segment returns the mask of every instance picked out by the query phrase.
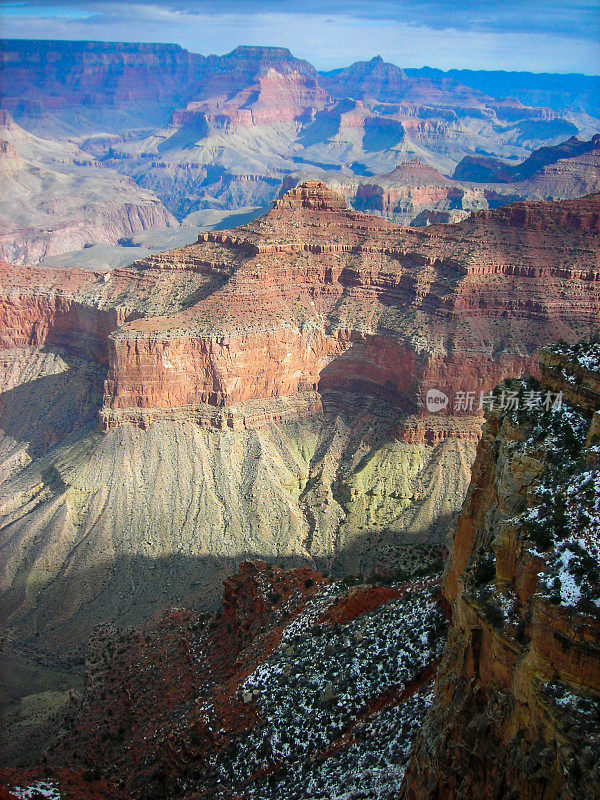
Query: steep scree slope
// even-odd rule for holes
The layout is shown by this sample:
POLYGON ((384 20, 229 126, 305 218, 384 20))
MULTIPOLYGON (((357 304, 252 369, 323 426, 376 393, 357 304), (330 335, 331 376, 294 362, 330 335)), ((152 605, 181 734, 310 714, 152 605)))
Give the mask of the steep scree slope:
POLYGON ((73 144, 38 138, 27 132, 15 123, 7 111, 0 109, 0 187, 2 194, 0 201, 0 258, 18 264, 31 264, 47 257, 78 250, 97 243, 114 244, 144 230, 178 228, 178 223, 151 192, 140 188, 132 180, 103 167, 100 163, 73 144))

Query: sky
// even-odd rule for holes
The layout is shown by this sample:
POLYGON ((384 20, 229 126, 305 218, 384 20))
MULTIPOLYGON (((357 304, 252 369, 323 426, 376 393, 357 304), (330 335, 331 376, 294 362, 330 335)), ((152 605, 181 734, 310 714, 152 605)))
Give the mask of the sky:
POLYGON ((378 55, 402 67, 423 67, 521 70, 539 72, 577 72, 600 75, 600 0, 244 0, 50 0, 0 0, 0 36, 11 38, 77 39, 114 41, 175 42, 194 52, 224 54, 240 44, 288 47, 297 57, 305 58, 319 69, 330 69, 378 55))

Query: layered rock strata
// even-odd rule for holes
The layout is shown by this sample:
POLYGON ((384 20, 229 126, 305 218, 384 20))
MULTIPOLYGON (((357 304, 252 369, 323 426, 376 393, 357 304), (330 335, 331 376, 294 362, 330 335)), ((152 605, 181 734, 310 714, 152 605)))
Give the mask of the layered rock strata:
MULTIPOLYGON (((555 201, 596 193, 600 188, 600 136, 596 135, 589 141, 580 141, 574 138, 554 147, 542 147, 519 165, 508 166, 498 161, 499 172, 482 175, 481 182, 458 167, 452 180, 418 158, 399 165, 390 173, 369 177, 341 177, 332 172, 327 179, 329 185, 344 196, 356 210, 366 213, 376 213, 399 224, 420 226, 437 223, 455 223, 464 219, 473 211, 493 209, 521 200, 555 201)), ((288 188, 297 180, 291 175, 284 180, 284 186, 288 188)))
POLYGON ((313 181, 289 191, 267 216, 228 233, 202 233, 197 244, 109 274, 52 271, 19 273, 4 267, 2 307, 4 345, 53 343, 90 351, 109 365, 100 424, 106 430, 129 420, 144 425, 157 418, 195 418, 215 426, 232 425, 217 409, 232 408, 230 418, 245 418, 239 404, 255 403, 247 418, 266 416, 257 405, 283 398, 288 409, 302 396, 301 405, 316 406, 308 395, 317 391, 353 391, 389 399, 412 413, 423 408, 423 393, 433 387, 450 394, 485 392, 505 376, 535 368, 535 353, 539 344, 557 337, 572 338, 597 329, 600 305, 600 273, 598 259, 598 196, 556 204, 518 204, 493 212, 479 212, 460 225, 415 231, 345 209, 344 201, 324 185, 313 181))
POLYGON ((408 229, 345 209, 341 199, 320 183, 297 188, 261 219, 232 231, 203 234, 199 243, 108 273, 0 268, 0 317, 6 389, 1 408, 0 459, 5 480, 0 492, 2 616, 17 644, 38 633, 48 650, 78 640, 97 621, 138 622, 159 605, 178 604, 195 592, 208 607, 216 601, 220 579, 246 557, 260 557, 286 564, 311 563, 336 574, 368 574, 389 564, 404 565, 407 546, 444 542, 448 525, 462 503, 479 431, 479 394, 503 378, 535 368, 535 353, 543 341, 591 335, 598 323, 597 196, 559 204, 534 204, 470 219, 456 226, 408 229), (445 391, 449 399, 442 413, 428 413, 425 395, 430 388, 445 391), (60 395, 60 386, 74 386, 73 399, 60 395), (103 435, 89 426, 97 410, 103 435))
POLYGON ((555 206, 518 204, 492 215, 484 211, 459 226, 415 232, 344 209, 341 199, 317 181, 291 190, 266 217, 230 233, 205 233, 187 253, 200 260, 221 263, 232 275, 225 285, 195 305, 172 315, 131 320, 110 335, 108 354, 109 372, 105 390, 103 418, 110 427, 139 414, 132 409, 170 409, 193 405, 221 407, 314 391, 356 391, 390 399, 412 412, 422 409, 423 393, 432 386, 450 394, 487 391, 504 376, 534 368, 538 342, 594 329, 598 322, 600 276, 596 243, 598 222, 597 197, 555 206))

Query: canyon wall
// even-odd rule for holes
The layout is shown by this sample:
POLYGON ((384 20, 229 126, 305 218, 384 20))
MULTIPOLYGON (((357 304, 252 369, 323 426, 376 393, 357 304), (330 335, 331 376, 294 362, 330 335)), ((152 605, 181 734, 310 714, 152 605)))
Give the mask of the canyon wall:
POLYGON ((165 122, 174 105, 188 98, 198 84, 203 57, 189 52, 177 45, 111 42, 3 40, 0 49, 0 69, 6 86, 10 87, 3 99, 2 106, 46 133, 44 126, 53 124, 52 114, 64 112, 66 121, 78 119, 79 125, 86 120, 86 108, 101 112, 104 121, 110 124, 110 110, 117 129, 126 122, 135 124, 144 121, 165 122))
POLYGON ((103 425, 109 428, 137 414, 131 410, 203 406, 225 407, 312 391, 356 391, 386 398, 413 412, 423 408, 423 392, 435 387, 448 393, 486 392, 503 377, 535 369, 535 354, 541 341, 593 332, 599 323, 600 275, 595 237, 598 229, 597 197, 560 204, 517 204, 495 212, 479 212, 459 226, 415 232, 345 209, 343 201, 321 183, 309 183, 288 192, 267 216, 229 234, 201 233, 198 244, 187 249, 197 259, 217 262, 232 273, 228 282, 193 307, 168 316, 139 318, 121 326, 110 338, 108 378, 105 389, 103 425), (426 326, 412 323, 414 313, 429 321, 426 326), (565 286, 570 298, 561 297, 565 286))
POLYGON ((193 595, 205 608, 217 601, 220 579, 245 558, 259 557, 287 564, 311 563, 341 576, 403 566, 413 544, 444 544, 449 524, 463 501, 481 422, 480 395, 502 379, 536 369, 536 353, 543 342, 592 336, 600 313, 595 197, 474 217, 458 225, 408 229, 346 209, 342 199, 321 183, 309 183, 290 192, 264 217, 232 231, 206 233, 194 244, 108 273, 5 267, 0 272, 1 338, 7 381, 1 408, 0 548, 6 568, 2 578, 2 616, 18 643, 40 632, 51 657, 103 619, 138 622, 159 605, 180 603, 193 595), (437 414, 427 412, 425 394, 431 387, 448 393, 448 406, 437 414), (62 381, 76 388, 72 401, 57 394, 62 381), (100 431, 89 421, 98 413, 100 431))
POLYGON ((417 743, 401 795, 405 798, 482 798, 501 797, 525 799, 599 797, 598 778, 600 687, 599 611, 600 603, 598 513, 600 492, 596 419, 600 406, 598 345, 573 347, 560 345, 542 355, 541 383, 513 383, 505 387, 518 392, 563 392, 563 407, 526 404, 516 411, 492 411, 487 420, 473 469, 471 486, 458 521, 444 588, 445 597, 452 606, 452 625, 437 679, 435 703, 417 743))
MULTIPOLYGON (((130 214, 121 212, 116 203, 102 216, 98 207, 76 227, 69 212, 58 226, 63 236, 42 237, 44 228, 24 205, 17 229, 27 229, 21 251, 4 249, 4 259, 26 261, 59 252, 61 239, 81 248, 92 241, 108 242, 121 223, 134 222, 142 187, 181 221, 201 211, 265 206, 277 196, 284 181, 316 178, 360 186, 354 203, 358 210, 379 212, 399 222, 418 225, 458 221, 475 208, 495 207, 516 198, 553 200, 597 191, 598 175, 587 178, 584 170, 560 166, 545 175, 538 186, 536 177, 502 187, 506 165, 487 171, 488 186, 439 178, 415 183, 415 159, 450 176, 460 161, 466 178, 473 177, 475 165, 461 161, 483 151, 493 158, 524 159, 525 175, 532 164, 543 170, 548 160, 530 151, 561 143, 566 161, 576 161, 581 148, 562 145, 576 135, 590 138, 597 130, 597 119, 583 112, 578 103, 567 112, 525 105, 505 95, 500 100, 439 74, 409 73, 377 57, 325 75, 284 48, 241 46, 224 55, 201 56, 169 44, 0 40, 0 68, 5 89, 0 104, 28 131, 42 137, 72 141, 84 150, 77 160, 99 159, 95 166, 105 174, 104 196, 109 178, 117 185, 115 171, 136 181, 121 184, 120 198, 130 194, 130 214), (92 225, 92 216, 103 217, 103 224, 92 225), (404 176, 403 166, 414 165, 404 176)), ((44 177, 46 191, 53 183, 28 165, 16 183, 27 194, 31 184, 44 177)), ((161 210, 145 205, 138 222, 155 226, 161 210)), ((61 193, 72 204, 77 185, 61 193)), ((594 174, 597 152, 587 167, 594 174)), ((43 215, 44 205, 38 202, 36 210, 43 215)))

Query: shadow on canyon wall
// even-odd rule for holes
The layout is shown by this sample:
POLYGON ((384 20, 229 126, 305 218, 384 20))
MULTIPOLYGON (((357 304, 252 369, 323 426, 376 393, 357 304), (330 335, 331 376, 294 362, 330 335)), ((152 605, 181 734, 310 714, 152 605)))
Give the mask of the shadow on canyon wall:
MULTIPOLYGON (((95 625, 109 623, 121 626, 139 625, 166 608, 182 607, 202 612, 216 611, 222 600, 222 581, 237 572, 241 562, 261 560, 284 569, 309 566, 336 579, 351 577, 365 582, 406 578, 440 565, 442 546, 438 543, 422 544, 393 541, 393 532, 365 532, 351 544, 342 548, 332 559, 303 557, 298 555, 267 556, 263 553, 243 552, 233 557, 210 555, 190 555, 174 552, 159 558, 140 556, 123 556, 87 570, 62 571, 40 591, 38 600, 32 583, 15 583, 0 597, 0 625, 11 632, 11 640, 30 643, 34 650, 47 651, 68 649, 84 640, 87 633, 95 625), (374 546, 374 537, 389 539, 382 551, 374 546), (348 563, 359 564, 359 569, 348 571, 348 563)), ((451 528, 452 516, 439 520, 439 527, 451 528)))
MULTIPOLYGON (((25 448, 29 457, 33 459, 65 439, 74 432, 95 421, 102 402, 103 383, 106 376, 106 368, 95 361, 83 359, 61 348, 25 349, 11 351, 16 358, 9 368, 23 370, 26 378, 29 371, 34 373, 30 379, 0 393, 0 459, 4 461, 9 449, 25 448), (51 374, 38 374, 47 371, 51 374), (17 363, 21 354, 21 363, 17 363)), ((3 383, 7 383, 8 371, 3 383)))

